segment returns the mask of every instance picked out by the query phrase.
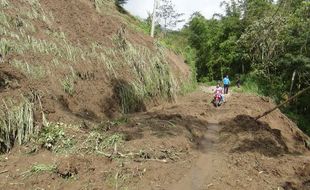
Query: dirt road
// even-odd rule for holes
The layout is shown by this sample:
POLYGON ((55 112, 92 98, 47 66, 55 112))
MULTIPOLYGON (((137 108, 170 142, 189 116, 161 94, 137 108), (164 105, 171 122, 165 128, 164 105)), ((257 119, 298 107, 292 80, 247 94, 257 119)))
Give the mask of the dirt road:
POLYGON ((174 103, 160 105, 145 112, 127 116, 126 122, 105 130, 102 134, 107 135, 123 134, 125 141, 120 146, 97 151, 100 143, 105 141, 93 135, 100 135, 102 128, 88 129, 69 129, 64 132, 74 134, 75 144, 64 154, 55 153, 42 149, 34 153, 25 153, 26 147, 18 147, 9 154, 1 156, 0 171, 6 171, 0 174, 0 189, 101 189, 160 190, 213 190, 232 189, 241 190, 245 189, 270 190, 295 189, 310 190, 310 155, 305 145, 305 141, 309 139, 286 117, 278 110, 267 116, 258 123, 251 118, 275 105, 268 99, 252 95, 234 93, 226 97, 228 102, 216 109, 210 102, 212 98, 211 87, 201 87, 200 89, 186 96, 180 98, 174 103), (55 166, 54 170, 33 170, 34 166, 42 166, 42 164, 55 166), (79 149, 82 144, 83 149, 79 149))
POLYGON ((197 158, 189 170, 182 174, 182 177, 175 182, 163 188, 164 189, 187 190, 224 189, 310 189, 310 176, 306 176, 305 180, 301 182, 293 178, 299 178, 296 174, 300 173, 303 169, 309 167, 310 157, 307 151, 304 155, 304 143, 295 140, 300 132, 294 124, 281 114, 279 110, 262 119, 264 123, 257 123, 247 116, 236 118, 239 115, 244 115, 255 116, 273 106, 271 100, 252 95, 240 94, 232 94, 226 95, 227 103, 218 108, 214 108, 210 103, 212 96, 213 87, 206 87, 202 86, 199 91, 192 94, 179 100, 177 104, 170 107, 161 108, 162 113, 177 113, 183 115, 191 115, 208 123, 204 136, 200 142, 200 146, 197 158), (299 150, 303 153, 298 155, 292 153, 299 150), (278 138, 276 134, 277 130, 282 135, 278 138), (232 132, 234 128, 238 128, 237 132, 232 132), (227 125, 223 130, 223 125, 227 125), (281 145, 283 140, 285 145, 281 145), (230 122, 234 121, 236 125, 230 122), (264 129, 264 125, 268 126, 264 129))
POLYGON ((191 189, 194 190, 207 189, 212 187, 215 183, 214 179, 217 174, 217 172, 220 168, 224 166, 222 162, 222 158, 221 154, 217 150, 217 145, 219 142, 219 133, 222 126, 215 124, 210 124, 204 138, 201 142, 202 153, 198 159, 189 171, 185 173, 181 180, 167 188, 173 190, 187 190, 191 189))

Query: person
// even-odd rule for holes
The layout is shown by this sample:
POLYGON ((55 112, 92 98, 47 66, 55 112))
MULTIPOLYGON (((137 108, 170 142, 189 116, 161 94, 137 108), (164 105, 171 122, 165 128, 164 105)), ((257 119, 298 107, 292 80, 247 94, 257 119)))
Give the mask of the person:
POLYGON ((229 84, 230 86, 230 81, 228 76, 227 74, 223 80, 224 88, 224 94, 228 94, 229 84))
POLYGON ((221 87, 220 82, 218 82, 214 92, 215 95, 220 95, 223 102, 224 102, 223 88, 221 87))
POLYGON ((240 88, 241 83, 240 78, 238 75, 236 83, 238 88, 240 88))

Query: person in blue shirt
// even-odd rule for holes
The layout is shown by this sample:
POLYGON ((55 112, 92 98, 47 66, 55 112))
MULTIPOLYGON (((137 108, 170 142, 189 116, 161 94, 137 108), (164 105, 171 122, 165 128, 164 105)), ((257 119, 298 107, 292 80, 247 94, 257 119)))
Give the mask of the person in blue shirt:
POLYGON ((228 94, 229 84, 230 86, 230 81, 228 76, 227 74, 223 80, 224 88, 224 94, 228 94))

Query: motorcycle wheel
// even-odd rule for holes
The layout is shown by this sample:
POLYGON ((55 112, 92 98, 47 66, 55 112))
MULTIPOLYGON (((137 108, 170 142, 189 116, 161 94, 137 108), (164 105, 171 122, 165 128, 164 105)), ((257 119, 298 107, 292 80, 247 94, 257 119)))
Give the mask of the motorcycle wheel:
POLYGON ((215 107, 219 107, 219 101, 217 100, 215 100, 214 105, 215 103, 215 107))

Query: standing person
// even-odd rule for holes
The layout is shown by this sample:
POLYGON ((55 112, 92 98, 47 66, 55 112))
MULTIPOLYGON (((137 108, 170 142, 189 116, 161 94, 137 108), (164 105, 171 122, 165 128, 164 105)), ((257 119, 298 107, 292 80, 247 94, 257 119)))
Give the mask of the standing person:
POLYGON ((230 86, 230 81, 228 76, 227 74, 223 80, 224 88, 224 94, 228 94, 229 84, 230 86))
POLYGON ((239 75, 237 78, 237 82, 236 83, 238 88, 240 88, 241 83, 239 75))

